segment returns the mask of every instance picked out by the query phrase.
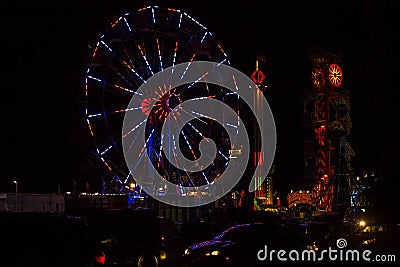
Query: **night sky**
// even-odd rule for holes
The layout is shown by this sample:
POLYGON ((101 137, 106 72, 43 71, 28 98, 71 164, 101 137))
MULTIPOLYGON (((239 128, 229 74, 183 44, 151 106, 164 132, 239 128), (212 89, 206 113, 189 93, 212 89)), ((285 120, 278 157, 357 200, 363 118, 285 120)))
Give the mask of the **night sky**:
MULTIPOLYGON (((71 176, 76 175, 85 156, 76 140, 77 132, 83 132, 78 125, 72 123, 71 103, 75 90, 80 90, 79 78, 88 42, 98 35, 111 18, 153 3, 185 11, 207 27, 220 42, 230 56, 232 66, 249 75, 254 71, 256 55, 266 55, 267 62, 260 66, 266 75, 267 97, 276 121, 278 138, 276 158, 276 189, 282 197, 293 187, 302 187, 301 171, 303 167, 302 134, 303 99, 310 87, 309 52, 318 49, 342 54, 343 86, 350 90, 352 127, 349 140, 356 154, 355 161, 356 166, 368 168, 381 176, 385 189, 389 190, 396 174, 394 166, 399 145, 399 135, 394 102, 399 93, 393 90, 392 76, 399 67, 392 60, 392 32, 384 13, 392 7, 389 1, 294 1, 290 3, 283 1, 243 1, 230 7, 210 1, 91 1, 56 1, 46 5, 29 2, 16 4, 12 7, 1 7, 0 32, 2 57, 1 110, 2 170, 0 174, 0 193, 14 190, 13 180, 18 178, 20 190, 27 192, 54 192, 66 190, 70 184, 71 176), (389 98, 384 102, 384 95, 389 93, 389 98), (385 169, 383 163, 385 157, 385 169)), ((90 139, 82 138, 82 143, 90 139)))

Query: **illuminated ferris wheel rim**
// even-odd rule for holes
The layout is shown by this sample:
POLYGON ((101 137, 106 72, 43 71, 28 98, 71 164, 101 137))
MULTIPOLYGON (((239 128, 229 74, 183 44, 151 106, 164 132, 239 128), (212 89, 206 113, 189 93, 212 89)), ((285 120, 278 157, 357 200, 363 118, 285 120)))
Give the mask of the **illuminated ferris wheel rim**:
MULTIPOLYGON (((179 9, 167 8, 161 8, 157 6, 148 6, 143 8, 139 8, 137 11, 138 13, 143 12, 147 10, 151 10, 152 21, 155 26, 156 24, 156 10, 160 10, 173 12, 179 14, 179 22, 177 26, 178 29, 181 29, 184 17, 188 18, 199 26, 204 29, 204 34, 199 42, 203 42, 207 36, 213 38, 211 32, 208 31, 206 27, 201 24, 196 20, 185 12, 180 11, 179 9)), ((100 46, 103 46, 111 52, 113 52, 112 48, 105 42, 106 34, 101 34, 93 49, 92 58, 92 62, 88 65, 96 65, 95 60, 100 46)), ((130 25, 128 21, 128 17, 136 13, 129 12, 121 16, 116 20, 111 23, 109 31, 111 30, 118 24, 124 23, 131 34, 134 28, 130 25)), ((95 77, 90 74, 93 66, 89 66, 86 70, 85 81, 85 95, 87 101, 88 95, 88 78, 99 82, 103 82, 99 77, 95 77)), ((224 57, 219 63, 230 64, 228 56, 223 49, 221 45, 217 43, 218 47, 223 55, 224 57)), ((173 54, 172 67, 176 64, 179 43, 178 40, 175 44, 174 55, 173 54)), ((159 48, 159 44, 157 39, 157 49, 159 61, 161 69, 163 69, 161 52, 159 48)), ((88 106, 86 104, 85 114, 87 118, 94 117, 101 114, 90 114, 88 110, 88 106)), ((143 83, 147 81, 135 71, 135 68, 130 68, 135 74, 143 83)), ((134 94, 134 91, 117 85, 115 85, 116 88, 124 90, 129 93, 134 94)), ((142 56, 146 62, 146 68, 149 69, 150 67, 148 62, 144 53, 142 53, 142 56)), ((190 59, 193 62, 195 54, 190 59)), ((138 46, 139 50, 143 52, 140 46, 138 46)), ((150 71, 154 76, 154 73, 151 69, 150 71)), ((149 29, 145 29, 145 31, 150 31, 149 29)), ((129 39, 133 38, 132 35, 129 39)), ((136 30, 142 30, 141 28, 136 30)))
MULTIPOLYGON (((109 120, 116 114, 123 114, 127 112, 137 112, 146 113, 143 105, 131 109, 121 108, 107 111, 107 99, 104 95, 111 90, 123 92, 125 96, 141 95, 135 90, 151 76, 169 66, 173 66, 181 62, 190 62, 196 60, 196 57, 205 53, 218 63, 230 64, 227 54, 206 27, 185 12, 178 9, 168 8, 163 8, 156 6, 148 6, 132 12, 126 13, 110 23, 104 34, 101 34, 92 49, 91 61, 86 71, 85 82, 85 92, 86 102, 85 113, 87 126, 96 148, 95 153, 111 173, 117 173, 123 164, 114 162, 109 154, 113 150, 119 150, 118 143, 109 126, 109 120), (99 121, 103 122, 105 130, 111 138, 105 141, 97 135, 104 135, 104 130, 96 129, 99 121), (93 94, 93 88, 97 89, 95 97, 102 105, 93 108, 94 102, 91 98, 93 94), (187 51, 191 49, 195 52, 182 56, 182 51, 187 51), (143 43, 131 44, 140 38, 144 39, 143 43), (209 50, 201 48, 207 42, 207 46, 213 46, 209 50), (101 67, 107 68, 107 72, 97 72, 101 67), (134 21, 142 23, 146 21, 147 25, 135 25, 134 21), (117 75, 120 79, 119 83, 113 81, 117 75), (109 57, 106 66, 103 58, 109 57), (187 40, 178 39, 190 36, 187 40), (136 34, 141 36, 135 40, 136 34), (168 44, 162 43, 173 40, 168 44), (174 22, 174 26, 167 24, 174 22), (118 60, 118 65, 114 62, 118 60), (98 94, 101 90, 102 95, 98 94)), ((125 176, 121 184, 126 184, 130 177, 130 172, 124 172, 125 176)), ((175 93, 171 93, 177 101, 181 103, 181 96, 175 93)), ((189 142, 185 137, 186 144, 190 147, 189 142)), ((169 97, 166 103, 169 110, 169 97)), ((145 120, 138 127, 145 125, 145 120)), ((224 155, 225 159, 230 156, 224 155)), ((165 89, 163 93, 169 92, 165 89)), ((143 96, 144 101, 147 96, 143 96)))

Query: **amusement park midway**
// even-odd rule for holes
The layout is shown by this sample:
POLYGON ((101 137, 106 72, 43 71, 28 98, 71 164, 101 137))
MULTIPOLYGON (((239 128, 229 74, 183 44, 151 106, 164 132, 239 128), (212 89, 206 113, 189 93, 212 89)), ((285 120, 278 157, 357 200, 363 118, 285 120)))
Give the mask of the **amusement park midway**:
MULTIPOLYGON (((383 93, 391 95, 385 103, 385 111, 394 112, 394 100, 398 91, 391 88, 390 77, 385 76, 397 67, 389 59, 389 54, 392 50, 391 27, 384 22, 385 12, 390 9, 391 2, 362 1, 358 3, 339 1, 334 6, 317 1, 302 3, 294 2, 287 4, 276 3, 272 5, 255 1, 238 3, 232 8, 207 1, 195 2, 176 1, 165 3, 156 0, 154 4, 167 4, 186 11, 209 28, 231 57, 231 65, 250 76, 254 70, 256 57, 264 54, 266 61, 259 64, 266 77, 266 97, 273 111, 277 126, 276 174, 275 185, 282 196, 290 191, 292 186, 300 188, 302 184, 303 154, 303 138, 300 133, 304 127, 302 123, 303 100, 309 81, 309 51, 320 48, 341 53, 344 75, 343 82, 350 92, 352 127, 349 138, 356 153, 355 161, 359 168, 386 174, 382 182, 382 197, 389 196, 396 190, 392 183, 397 172, 394 166, 395 152, 398 147, 398 129, 395 123, 384 124, 383 93), (391 144, 385 154, 383 147, 387 143, 391 144), (385 169, 382 163, 385 156, 385 169)), ((13 182, 17 177, 20 190, 27 192, 53 192, 70 190, 74 179, 84 188, 85 178, 81 177, 90 165, 78 137, 88 133, 75 121, 76 110, 71 110, 73 91, 80 90, 79 77, 88 43, 100 32, 108 20, 126 11, 150 4, 155 1, 134 2, 124 1, 69 1, 58 5, 27 2, 2 8, 3 38, 1 44, 4 54, 2 71, 4 83, 2 111, 4 128, 2 135, 5 164, 1 176, 1 185, 4 191, 13 191, 13 182)), ((382 202, 393 203, 388 198, 382 202)))
MULTIPOLYGON (((233 3, 210 1, 101 1, 87 0, 44 3, 21 1, 8 5, 0 4, 2 71, 1 96, 3 169, 0 173, 0 216, 12 227, 23 221, 25 234, 16 229, 4 241, 11 252, 17 245, 16 240, 26 239, 32 247, 49 248, 45 240, 53 240, 52 227, 44 229, 37 221, 52 222, 64 234, 66 222, 78 226, 74 235, 66 235, 72 243, 85 236, 92 243, 83 249, 85 266, 123 266, 134 263, 138 266, 179 266, 266 265, 267 251, 282 247, 289 255, 300 255, 295 248, 311 252, 337 250, 345 256, 369 255, 392 262, 400 259, 398 243, 400 219, 399 215, 398 178, 399 124, 390 119, 396 112, 399 90, 394 90, 392 79, 399 70, 399 64, 394 64, 392 26, 387 22, 393 1, 301 1, 283 2, 241 1, 233 3), (42 227, 49 235, 41 239, 34 227, 42 227), (106 233, 100 226, 100 222, 115 230, 106 233), (229 173, 230 184, 224 182, 224 173, 229 173), (44 240, 38 247, 35 241, 44 240)), ((75 257, 59 257, 55 249, 51 264, 75 257)), ((75 250, 68 250, 71 256, 81 255, 75 250)), ((76 242, 63 247, 74 249, 76 242)), ((26 250, 29 259, 37 257, 26 250)))

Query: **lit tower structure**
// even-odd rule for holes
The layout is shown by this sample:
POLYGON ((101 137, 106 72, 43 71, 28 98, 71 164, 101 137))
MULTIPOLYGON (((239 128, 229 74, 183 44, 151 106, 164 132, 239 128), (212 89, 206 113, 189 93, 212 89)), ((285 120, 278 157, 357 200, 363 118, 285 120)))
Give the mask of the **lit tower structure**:
POLYGON ((350 115, 350 105, 349 92, 342 85, 342 71, 340 67, 340 58, 336 55, 328 53, 316 54, 311 56, 311 71, 312 91, 310 96, 305 102, 305 111, 310 118, 314 138, 312 147, 315 151, 312 153, 306 151, 306 155, 314 155, 314 162, 308 162, 306 157, 306 164, 313 169, 312 199, 316 206, 318 211, 330 212, 337 206, 342 204, 346 205, 350 204, 351 198, 351 193, 354 185, 351 173, 350 159, 354 156, 354 152, 346 139, 349 134, 352 125, 350 115))
MULTIPOLYGON (((273 205, 273 194, 272 181, 273 167, 263 183, 263 178, 260 173, 255 173, 257 179, 255 183, 254 200, 254 210, 262 209, 265 205, 269 204, 273 205)), ((259 62, 265 62, 266 60, 264 56, 258 56, 256 62, 256 68, 250 77, 260 90, 258 90, 254 100, 255 106, 255 116, 263 116, 263 112, 262 104, 264 96, 264 92, 267 86, 264 85, 265 77, 264 73, 259 69, 259 62)), ((259 129, 262 129, 262 125, 257 126, 260 122, 254 121, 254 166, 256 167, 263 164, 264 155, 258 150, 261 146, 261 137, 259 133, 259 129)))

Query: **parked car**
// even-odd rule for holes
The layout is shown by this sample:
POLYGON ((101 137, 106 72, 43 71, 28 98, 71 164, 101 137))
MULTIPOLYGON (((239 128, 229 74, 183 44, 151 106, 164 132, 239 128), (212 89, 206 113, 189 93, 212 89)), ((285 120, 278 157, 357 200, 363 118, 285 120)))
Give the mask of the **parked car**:
POLYGON ((100 245, 92 234, 85 219, 81 217, 69 216, 59 214, 28 212, 0 212, 0 220, 2 248, 0 252, 1 265, 9 267, 39 266, 42 267, 50 266, 69 267, 84 267, 103 266, 105 259, 105 255, 101 249, 100 245))
POLYGON ((283 224, 270 222, 272 223, 258 223, 240 224, 232 226, 213 238, 190 246, 185 249, 183 257, 184 266, 267 266, 265 261, 278 263, 276 257, 269 258, 269 251, 273 250, 277 251, 283 249, 288 250, 295 250, 313 249, 312 244, 308 244, 308 239, 302 234, 283 224))
POLYGON ((162 237, 156 216, 152 210, 143 208, 137 209, 97 209, 86 211, 81 215, 88 220, 89 227, 100 243, 105 254, 105 266, 111 266, 155 267, 159 266, 161 261, 165 259, 164 247, 162 247, 162 237))
POLYGON ((181 237, 180 228, 180 224, 168 217, 158 216, 156 219, 161 235, 161 249, 162 253, 165 253, 164 259, 162 262, 162 266, 173 266, 182 267, 178 265, 179 261, 180 263, 181 255, 180 251, 184 248, 184 243, 181 237))
POLYGON ((179 224, 177 223, 173 220, 169 218, 160 216, 156 216, 156 221, 162 235, 162 238, 169 239, 178 238, 180 234, 179 224))

